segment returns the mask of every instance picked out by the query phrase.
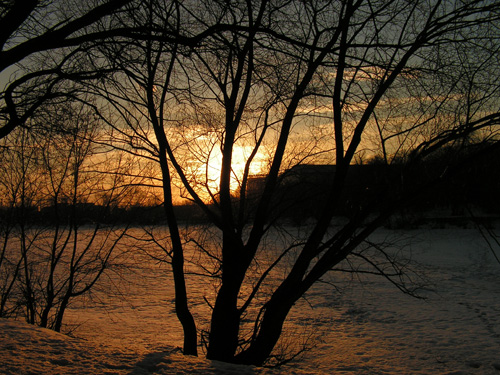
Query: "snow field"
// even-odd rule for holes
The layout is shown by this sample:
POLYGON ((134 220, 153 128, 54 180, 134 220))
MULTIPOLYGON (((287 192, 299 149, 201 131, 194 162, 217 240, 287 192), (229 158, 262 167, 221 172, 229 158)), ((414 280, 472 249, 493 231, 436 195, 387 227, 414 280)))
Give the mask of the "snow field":
MULTIPOLYGON (((307 343, 309 350, 292 362, 278 369, 271 369, 229 365, 198 358, 185 358, 176 348, 182 344, 182 333, 172 307, 173 289, 167 270, 148 264, 118 273, 101 285, 101 290, 94 293, 91 301, 80 301, 72 306, 66 318, 67 329, 73 329, 74 338, 9 320, 0 320, 0 373, 7 374, 185 374, 189 373, 212 374, 391 374, 500 375, 500 265, 494 262, 489 250, 477 231, 470 229, 453 228, 434 230, 421 229, 402 233, 412 239, 404 250, 428 283, 419 293, 427 299, 416 299, 402 293, 384 279, 371 276, 364 277, 362 283, 346 278, 336 282, 337 290, 327 284, 318 284, 291 312, 284 338, 285 345, 307 343), (110 289, 109 282, 118 287, 110 289)), ((208 307, 202 302, 192 306, 200 330, 208 327, 208 307)), ((190 284, 190 289, 199 295, 207 292, 203 285, 190 284)), ((394 231, 383 229, 374 236, 395 235, 394 231)))

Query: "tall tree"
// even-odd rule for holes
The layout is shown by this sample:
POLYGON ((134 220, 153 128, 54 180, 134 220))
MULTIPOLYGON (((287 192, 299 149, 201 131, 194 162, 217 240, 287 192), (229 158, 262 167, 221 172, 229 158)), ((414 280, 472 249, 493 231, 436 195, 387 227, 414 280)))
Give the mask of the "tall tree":
POLYGON ((202 238, 190 238, 198 251, 217 293, 204 297, 212 309, 206 356, 212 359, 258 365, 270 358, 282 332, 284 322, 296 302, 318 281, 353 258, 364 261, 371 272, 382 274, 403 290, 411 292, 400 280, 401 273, 395 260, 389 257, 392 273, 386 272, 378 262, 389 255, 366 239, 396 210, 412 202, 418 196, 473 158, 471 154, 423 177, 421 166, 443 147, 465 141, 475 135, 491 140, 480 152, 497 148, 500 113, 498 63, 500 2, 494 1, 291 1, 265 0, 255 1, 148 2, 144 11, 123 16, 155 30, 175 30, 176 39, 159 38, 119 45, 110 54, 121 70, 111 80, 100 82, 91 88, 108 102, 99 111, 110 127, 109 142, 120 150, 159 163, 150 176, 162 188, 172 244, 172 267, 176 284, 176 308, 186 336, 185 353, 194 354, 195 326, 189 305, 184 259, 186 242, 182 242, 173 204, 178 184, 183 195, 198 205, 219 233, 219 241, 203 242, 202 238), (286 171, 295 165, 328 160, 336 167, 328 169, 324 197, 312 224, 295 236, 291 231, 281 237, 279 247, 269 245, 276 236, 273 227, 287 211, 282 186, 287 182, 286 171), (339 212, 356 156, 363 151, 382 156, 385 164, 400 164, 383 178, 377 190, 360 188, 344 225, 332 228, 333 217, 339 212), (280 273, 275 270, 286 261, 293 264, 280 273), (371 251, 359 250, 367 242, 371 251), (265 177, 252 177, 256 170, 265 177), (185 43, 196 37, 197 44, 185 43))

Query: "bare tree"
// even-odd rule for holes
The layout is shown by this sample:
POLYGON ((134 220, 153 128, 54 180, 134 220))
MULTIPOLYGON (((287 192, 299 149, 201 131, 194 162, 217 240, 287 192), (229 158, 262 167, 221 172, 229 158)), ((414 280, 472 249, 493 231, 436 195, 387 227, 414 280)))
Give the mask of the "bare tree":
POLYGON ((1 191, 2 195, 1 208, 1 233, 2 245, 0 261, 1 279, 1 306, 0 313, 1 317, 16 315, 17 305, 11 301, 16 298, 13 293, 17 292, 15 286, 23 264, 23 250, 24 243, 19 243, 19 246, 12 244, 17 242, 16 238, 17 230, 22 234, 25 228, 22 224, 17 229, 18 223, 25 223, 26 207, 36 206, 36 191, 39 186, 34 175, 30 173, 31 166, 36 158, 35 149, 26 145, 30 143, 24 132, 16 135, 12 143, 17 147, 10 147, 4 143, 1 148, 2 159, 1 172, 1 191), (13 246, 21 249, 21 251, 12 251, 13 246))
POLYGON ((97 83, 91 88, 108 101, 99 111, 110 127, 109 143, 132 156, 158 163, 148 176, 162 192, 170 233, 172 265, 176 290, 176 311, 185 331, 184 353, 196 354, 196 328, 189 305, 184 259, 188 243, 207 260, 205 274, 213 281, 216 296, 204 296, 212 311, 206 355, 211 359, 260 365, 270 358, 282 332, 283 324, 294 304, 316 283, 332 271, 341 270, 355 258, 364 262, 367 272, 383 275, 404 291, 411 292, 395 259, 382 247, 367 239, 395 210, 404 207, 475 157, 471 154, 460 160, 451 161, 440 170, 423 174, 426 160, 445 146, 479 135, 491 140, 480 154, 498 147, 499 104, 498 63, 500 3, 494 1, 446 2, 362 1, 264 1, 148 2, 142 12, 123 16, 155 30, 175 30, 176 39, 152 38, 120 46, 120 55, 111 53, 121 70, 109 81, 97 83), (325 195, 314 222, 298 233, 281 234, 277 251, 275 226, 283 222, 284 209, 281 200, 287 172, 294 165, 320 161, 336 165, 329 170, 325 195), (398 163, 375 193, 370 189, 360 189, 342 227, 331 226, 355 170, 352 165, 360 154, 381 155, 384 164, 398 163), (173 205, 178 184, 185 196, 201 208, 209 222, 219 231, 218 240, 205 242, 192 233, 183 243, 173 205), (253 188, 252 170, 258 165, 261 175, 258 189, 253 188), (315 129, 316 142, 306 143, 307 129, 315 129), (285 261, 293 264, 283 272, 275 272, 285 261), (298 140, 311 147, 297 153, 298 140), (184 42, 196 37, 197 46, 184 42))
POLYGON ((104 220, 111 205, 116 205, 128 195, 129 185, 121 182, 121 173, 112 173, 110 162, 106 166, 106 175, 99 173, 98 166, 106 155, 95 142, 98 135, 98 121, 86 105, 74 103, 63 108, 48 107, 32 121, 31 130, 21 129, 14 130, 18 143, 7 140, 2 144, 6 162, 3 177, 8 206, 15 215, 1 217, 10 226, 2 234, 3 248, 1 269, 4 276, 2 302, 5 313, 23 314, 27 322, 60 331, 66 310, 72 300, 90 292, 99 279, 111 268, 118 253, 116 249, 127 230, 127 226, 114 226, 104 220), (15 311, 16 307, 24 311, 15 311))
MULTIPOLYGON (((163 40, 172 42, 181 41, 184 45, 196 46, 202 38, 217 31, 219 27, 200 29, 199 34, 180 35, 175 27, 156 28, 157 24, 146 27, 140 21, 146 5, 142 1, 130 0, 90 0, 86 1, 64 0, 47 1, 29 0, 2 1, 0 8, 0 138, 7 136, 15 127, 25 124, 45 102, 57 103, 74 100, 81 88, 81 83, 89 80, 102 79, 110 72, 115 70, 114 61, 103 59, 98 49, 114 50, 119 56, 121 46, 125 41, 144 40, 163 40), (122 12, 126 12, 132 17, 123 17, 122 12)), ((168 2, 161 6, 169 7, 168 2)))

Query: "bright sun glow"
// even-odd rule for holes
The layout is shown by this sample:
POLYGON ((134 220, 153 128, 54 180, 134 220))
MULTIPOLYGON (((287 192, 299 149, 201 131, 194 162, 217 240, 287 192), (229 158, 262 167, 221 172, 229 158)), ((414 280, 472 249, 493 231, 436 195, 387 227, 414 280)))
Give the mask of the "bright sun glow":
MULTIPOLYGON (((198 172, 202 173, 206 176, 208 189, 213 193, 219 192, 220 178, 222 159, 222 152, 218 149, 214 149, 210 156, 207 165, 200 166, 198 172)), ((239 187, 244 171, 246 163, 252 151, 252 147, 248 146, 236 146, 233 151, 232 164, 231 187, 231 191, 235 192, 239 187)), ((264 169, 264 159, 262 155, 257 154, 252 162, 250 166, 249 175, 256 175, 262 173, 264 169)))

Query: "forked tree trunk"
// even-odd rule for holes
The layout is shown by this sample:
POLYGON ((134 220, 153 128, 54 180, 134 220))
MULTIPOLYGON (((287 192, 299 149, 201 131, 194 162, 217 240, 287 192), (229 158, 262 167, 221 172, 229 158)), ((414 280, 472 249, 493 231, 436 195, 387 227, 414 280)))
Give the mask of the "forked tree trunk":
MULTIPOLYGON (((233 278, 231 283, 227 277, 218 294, 212 317, 207 358, 221 361, 251 365, 261 366, 270 356, 281 335, 284 321, 297 299, 297 292, 296 283, 289 282, 277 290, 271 299, 266 305, 266 309, 263 316, 258 334, 249 347, 237 355, 240 321, 241 315, 237 307, 237 298, 245 272, 238 268, 233 261, 230 268, 233 278)), ((238 262, 241 268, 244 264, 238 262)))
POLYGON ((284 322, 287 316, 296 300, 296 294, 293 288, 284 288, 276 292, 266 305, 264 314, 260 326, 259 331, 255 339, 248 348, 236 356, 233 362, 250 365, 261 366, 269 358, 281 335, 284 322))

